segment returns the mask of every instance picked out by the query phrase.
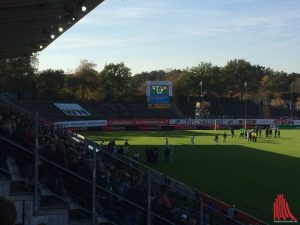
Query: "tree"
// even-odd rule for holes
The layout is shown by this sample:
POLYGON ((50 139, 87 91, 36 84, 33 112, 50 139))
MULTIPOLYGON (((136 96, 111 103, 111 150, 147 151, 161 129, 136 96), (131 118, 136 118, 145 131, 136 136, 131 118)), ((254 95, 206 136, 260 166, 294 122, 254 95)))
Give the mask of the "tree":
POLYGON ((36 79, 37 95, 38 99, 45 99, 50 100, 59 99, 63 97, 64 96, 63 89, 65 85, 65 78, 64 71, 60 70, 54 70, 48 69, 50 70, 45 70, 39 73, 36 79))
POLYGON ((192 91, 191 87, 193 84, 193 79, 191 73, 190 73, 186 70, 182 72, 179 78, 179 81, 176 86, 176 91, 180 92, 178 94, 177 92, 178 98, 176 98, 180 101, 183 96, 185 98, 187 103, 190 103, 191 99, 192 91))
POLYGON ((223 67, 221 80, 224 85, 224 88, 225 92, 229 93, 230 92, 234 94, 239 94, 241 99, 243 99, 243 94, 246 91, 245 82, 247 82, 247 91, 252 92, 258 89, 259 85, 259 79, 257 79, 257 75, 255 72, 255 68, 248 62, 242 59, 234 59, 236 60, 231 60, 223 67))
POLYGON ((81 60, 79 67, 76 70, 73 79, 73 85, 78 88, 80 92, 80 96, 82 100, 86 99, 89 93, 90 92, 95 91, 98 85, 99 85, 98 72, 95 70, 96 64, 89 62, 86 60, 81 60))
POLYGON ((300 92, 300 78, 296 78, 298 79, 295 79, 294 83, 293 87, 294 85, 293 90, 294 92, 299 94, 300 92))
POLYGON ((104 69, 100 72, 100 78, 101 82, 104 87, 104 90, 107 101, 108 99, 112 102, 122 100, 126 100, 127 97, 130 96, 129 94, 131 90, 130 89, 131 69, 125 66, 124 62, 117 64, 110 63, 110 64, 105 65, 104 69))
POLYGON ((222 86, 220 82, 220 68, 217 66, 215 66, 210 63, 201 62, 201 63, 196 66, 191 68, 192 69, 188 69, 188 71, 191 75, 190 77, 192 78, 191 87, 192 91, 198 95, 196 96, 201 96, 201 87, 200 83, 202 82, 202 89, 204 94, 204 91, 207 95, 214 96, 221 93, 222 88, 218 88, 222 86))
POLYGON ((179 102, 181 97, 183 96, 183 94, 180 88, 180 80, 182 72, 183 71, 179 70, 173 69, 175 70, 171 70, 167 72, 166 71, 165 79, 168 81, 172 81, 173 87, 173 97, 172 95, 173 102, 179 102))
POLYGON ((31 92, 31 94, 33 89, 34 91, 35 74, 37 70, 38 60, 36 56, 32 57, 27 56, 25 57, 16 57, 18 58, 0 60, 0 92, 7 92, 16 93, 20 99, 23 94, 31 92))

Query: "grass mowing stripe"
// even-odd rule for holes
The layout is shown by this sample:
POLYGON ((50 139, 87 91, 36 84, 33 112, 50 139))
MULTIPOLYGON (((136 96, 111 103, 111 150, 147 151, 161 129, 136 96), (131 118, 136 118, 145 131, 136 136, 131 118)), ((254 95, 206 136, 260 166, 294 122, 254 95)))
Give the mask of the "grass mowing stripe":
MULTIPOLYGON (((83 132, 82 134, 95 141, 115 139, 118 146, 124 144, 126 138, 129 142, 131 154, 135 152, 139 152, 141 156, 141 162, 145 162, 145 149, 149 146, 156 146, 160 147, 158 164, 146 164, 155 169, 214 197, 228 203, 233 203, 239 208, 244 211, 268 222, 272 222, 272 216, 273 202, 278 194, 284 194, 295 217, 300 219, 300 150, 298 150, 300 145, 300 131, 296 130, 281 130, 281 138, 260 138, 257 143, 249 142, 243 138, 237 137, 235 138, 227 137, 227 143, 222 143, 222 135, 225 131, 216 131, 219 135, 219 144, 215 145, 213 141, 214 131, 156 131, 142 132, 136 131, 114 132, 83 132), (163 159, 165 137, 168 137, 169 143, 173 146, 175 154, 175 159, 174 163, 166 163, 163 159), (191 145, 191 136, 195 135, 195 145, 191 145)), ((227 130, 227 134, 231 133, 227 130)))

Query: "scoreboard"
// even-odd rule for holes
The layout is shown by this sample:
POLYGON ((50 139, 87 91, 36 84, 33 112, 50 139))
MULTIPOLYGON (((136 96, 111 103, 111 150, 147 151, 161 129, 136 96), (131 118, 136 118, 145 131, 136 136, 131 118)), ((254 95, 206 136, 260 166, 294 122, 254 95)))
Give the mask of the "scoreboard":
POLYGON ((149 108, 166 108, 170 106, 170 98, 172 95, 172 82, 170 81, 147 81, 147 92, 148 104, 149 108))
POLYGON ((149 95, 156 95, 160 96, 158 95, 168 96, 169 94, 169 86, 163 85, 152 85, 150 86, 150 90, 151 94, 149 95))

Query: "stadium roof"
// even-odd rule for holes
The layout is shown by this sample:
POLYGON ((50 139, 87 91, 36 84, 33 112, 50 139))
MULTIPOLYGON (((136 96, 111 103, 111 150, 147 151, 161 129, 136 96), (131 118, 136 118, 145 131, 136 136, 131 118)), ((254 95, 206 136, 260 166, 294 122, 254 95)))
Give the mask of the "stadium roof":
POLYGON ((105 0, 0 0, 0 59, 14 58, 21 56, 31 55, 36 52, 42 50, 68 29, 97 6, 105 0))

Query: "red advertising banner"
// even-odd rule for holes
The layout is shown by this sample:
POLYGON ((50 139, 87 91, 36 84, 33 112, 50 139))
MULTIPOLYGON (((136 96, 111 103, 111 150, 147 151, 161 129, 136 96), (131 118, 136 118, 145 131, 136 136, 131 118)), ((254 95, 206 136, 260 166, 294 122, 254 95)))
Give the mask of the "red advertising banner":
POLYGON ((112 120, 108 120, 108 126, 137 126, 146 125, 163 126, 168 126, 169 124, 169 119, 114 119, 112 120))

